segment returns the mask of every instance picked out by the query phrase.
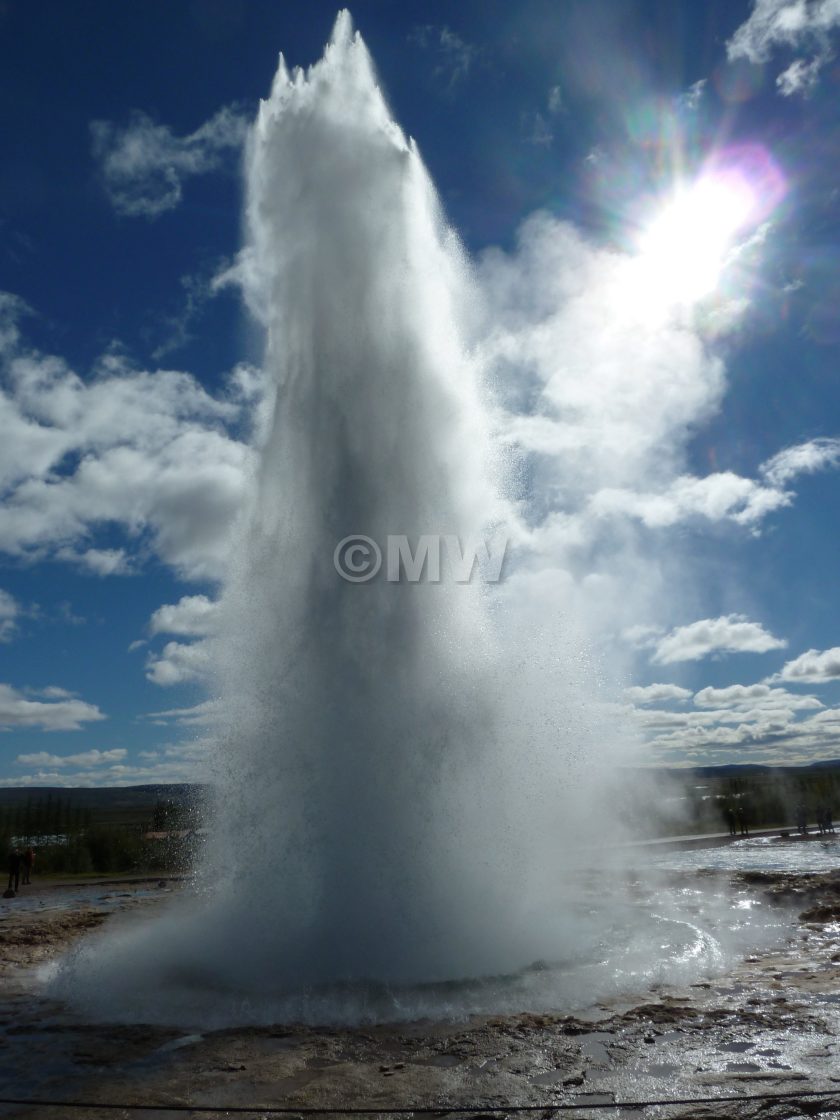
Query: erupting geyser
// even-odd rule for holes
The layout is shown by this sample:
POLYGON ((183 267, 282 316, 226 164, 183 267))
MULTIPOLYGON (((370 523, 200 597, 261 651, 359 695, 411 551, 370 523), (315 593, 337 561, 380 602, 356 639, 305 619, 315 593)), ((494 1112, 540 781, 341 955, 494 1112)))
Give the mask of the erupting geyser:
POLYGON ((394 1015, 430 1007, 399 994, 442 982, 511 973, 538 960, 568 958, 574 938, 563 897, 563 846, 590 814, 600 769, 594 764, 592 713, 569 703, 569 671, 556 647, 546 655, 541 634, 519 635, 498 588, 450 579, 352 582, 340 578, 333 561, 336 544, 347 536, 446 535, 473 542, 506 522, 478 372, 465 341, 472 297, 469 271, 456 238, 448 231, 419 153, 390 118, 364 45, 342 13, 322 61, 305 73, 281 67, 251 134, 247 159, 247 243, 239 265, 249 307, 265 327, 267 396, 258 467, 222 601, 216 665, 224 723, 218 732, 218 825, 199 878, 200 890, 161 919, 90 942, 66 967, 60 985, 118 1015, 150 1018, 394 1015))

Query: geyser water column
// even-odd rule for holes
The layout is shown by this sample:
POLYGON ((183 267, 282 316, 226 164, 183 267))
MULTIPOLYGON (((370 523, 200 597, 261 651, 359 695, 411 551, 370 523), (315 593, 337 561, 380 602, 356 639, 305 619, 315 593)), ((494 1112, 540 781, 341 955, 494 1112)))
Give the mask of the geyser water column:
POLYGON ((342 13, 322 63, 289 76, 282 61, 270 97, 260 108, 248 155, 246 292, 267 331, 266 368, 277 396, 254 497, 224 607, 221 688, 233 720, 227 737, 232 785, 223 804, 220 834, 233 859, 229 889, 248 910, 270 910, 267 938, 289 980, 380 979, 410 981, 458 976, 485 965, 474 924, 483 906, 487 922, 498 900, 500 863, 516 858, 492 838, 505 830, 508 792, 498 767, 492 645, 480 582, 456 584, 444 569, 442 581, 387 581, 387 563, 369 583, 342 580, 333 562, 337 543, 359 533, 386 547, 387 536, 455 535, 468 548, 501 512, 492 488, 488 438, 459 324, 467 289, 459 245, 442 223, 436 197, 417 151, 390 118, 365 47, 342 13))
POLYGON ((456 242, 443 227, 437 201, 416 149, 389 118, 366 48, 343 13, 322 61, 306 74, 281 67, 253 129, 247 163, 247 243, 243 269, 248 300, 267 330, 266 368, 275 396, 271 423, 223 610, 220 685, 231 723, 225 738, 229 769, 219 833, 230 860, 228 896, 265 925, 265 947, 290 982, 362 978, 414 980, 460 974, 475 962, 475 944, 462 913, 496 890, 475 820, 498 823, 505 806, 484 769, 495 723, 481 585, 387 579, 386 565, 369 583, 343 580, 333 563, 337 543, 359 533, 386 547, 387 536, 454 535, 467 544, 483 534, 500 509, 489 484, 488 441, 458 323, 465 273, 456 242))
POLYGON ((472 287, 459 244, 446 227, 420 155, 389 116, 364 45, 342 13, 322 61, 305 73, 281 67, 252 131, 247 158, 247 243, 240 262, 247 301, 265 327, 269 408, 251 500, 244 512, 222 606, 216 654, 223 723, 218 730, 218 821, 201 870, 199 892, 153 924, 86 945, 65 972, 66 989, 124 1016, 189 1020, 200 1012, 217 1019, 397 1013, 393 1002, 372 1010, 371 991, 508 972, 570 953, 560 863, 565 829, 573 833, 589 804, 584 786, 596 778, 587 756, 585 719, 571 728, 560 654, 541 660, 530 647, 513 644, 488 585, 455 582, 444 565, 441 580, 346 582, 333 565, 337 542, 360 533, 384 546, 387 536, 449 535, 469 545, 504 518, 477 377, 463 340, 472 287), (352 1010, 336 1012, 336 992, 350 985, 352 1010))

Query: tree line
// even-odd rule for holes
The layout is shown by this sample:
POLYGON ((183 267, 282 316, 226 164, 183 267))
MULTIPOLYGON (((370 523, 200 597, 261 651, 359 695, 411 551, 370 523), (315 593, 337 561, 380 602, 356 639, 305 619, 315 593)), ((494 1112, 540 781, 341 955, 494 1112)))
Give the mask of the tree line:
POLYGON ((0 807, 0 850, 25 849, 31 846, 35 851, 35 874, 92 874, 137 871, 162 872, 185 871, 191 866, 199 841, 202 813, 198 805, 159 799, 140 819, 124 820, 103 818, 90 809, 74 805, 69 800, 49 793, 44 797, 33 797, 17 804, 0 807))

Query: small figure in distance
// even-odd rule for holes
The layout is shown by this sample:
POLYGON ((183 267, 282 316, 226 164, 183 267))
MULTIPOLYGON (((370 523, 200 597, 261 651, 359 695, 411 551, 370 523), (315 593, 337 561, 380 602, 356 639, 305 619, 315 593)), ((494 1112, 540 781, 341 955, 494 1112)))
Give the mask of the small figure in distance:
POLYGON ((9 873, 8 890, 17 892, 19 888, 22 857, 19 849, 13 848, 10 852, 8 865, 9 873))
POLYGON ((827 805, 825 809, 825 821, 826 833, 835 834, 835 828, 833 824, 833 814, 831 806, 827 805))
POLYGON ((35 853, 33 848, 29 846, 24 853, 22 857, 22 866, 23 874, 22 881, 23 885, 31 885, 31 875, 35 859, 35 853))
POLYGON ((807 811, 804 804, 800 802, 796 809, 796 814, 797 828, 799 833, 804 836, 808 834, 807 817, 807 811))
POLYGON ((816 811, 818 831, 820 835, 824 835, 826 830, 825 827, 825 822, 824 809, 822 805, 818 805, 816 811))
POLYGON ((728 825, 729 831, 729 836, 737 836, 736 817, 735 811, 731 805, 728 805, 723 812, 728 825))
POLYGON ((736 812, 738 824, 741 836, 749 836, 748 820, 746 807, 742 804, 739 804, 736 812))

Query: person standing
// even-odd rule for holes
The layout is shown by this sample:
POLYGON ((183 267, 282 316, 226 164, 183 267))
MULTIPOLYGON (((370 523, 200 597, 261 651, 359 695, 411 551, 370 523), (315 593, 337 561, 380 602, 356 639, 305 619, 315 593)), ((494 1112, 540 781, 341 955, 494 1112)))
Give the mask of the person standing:
POLYGON ((19 888, 22 857, 20 852, 17 848, 13 848, 10 852, 9 857, 9 875, 8 890, 13 890, 17 892, 19 888))
POLYGON ((34 849, 30 846, 25 851, 22 858, 22 865, 23 875, 22 879, 23 885, 31 885, 31 875, 34 864, 35 856, 34 849))

